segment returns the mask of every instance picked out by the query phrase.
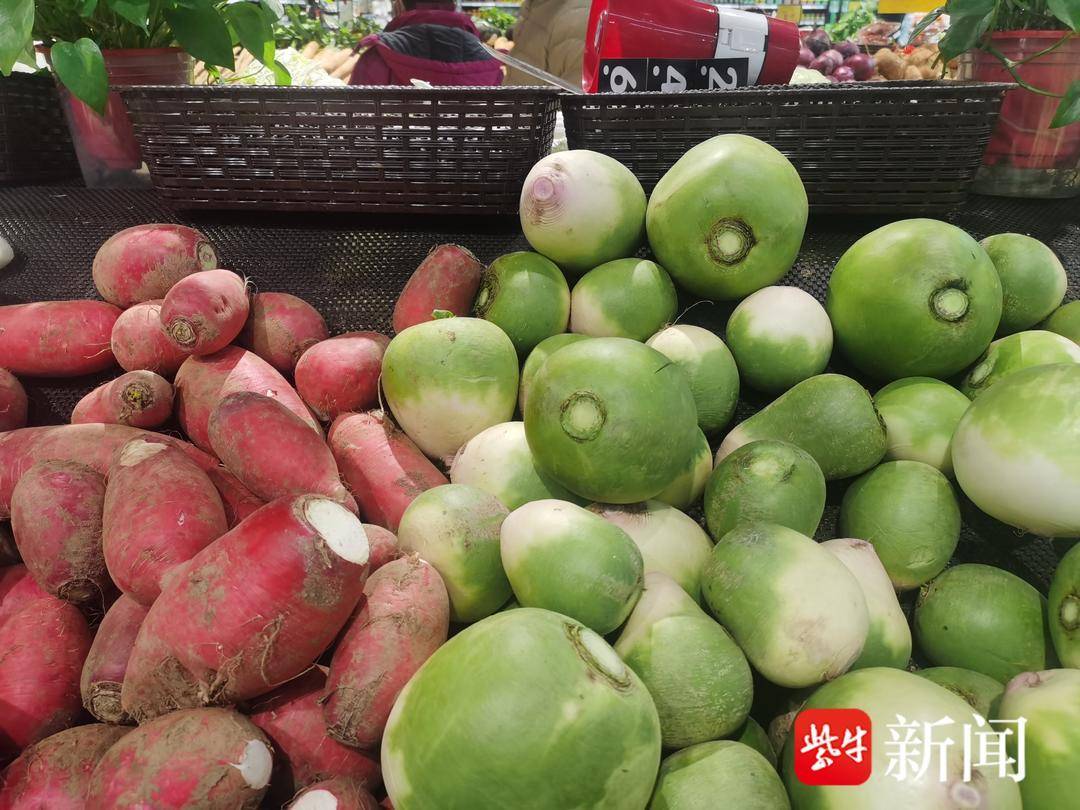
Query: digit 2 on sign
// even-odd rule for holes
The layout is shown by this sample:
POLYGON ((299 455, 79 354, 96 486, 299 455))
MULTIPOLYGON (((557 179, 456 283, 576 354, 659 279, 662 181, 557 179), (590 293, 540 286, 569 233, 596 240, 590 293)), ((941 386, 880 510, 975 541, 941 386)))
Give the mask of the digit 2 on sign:
POLYGON ((706 75, 706 89, 731 89, 738 86, 738 75, 734 68, 729 66, 722 68, 724 76, 716 67, 711 67, 701 66, 701 72, 706 75))

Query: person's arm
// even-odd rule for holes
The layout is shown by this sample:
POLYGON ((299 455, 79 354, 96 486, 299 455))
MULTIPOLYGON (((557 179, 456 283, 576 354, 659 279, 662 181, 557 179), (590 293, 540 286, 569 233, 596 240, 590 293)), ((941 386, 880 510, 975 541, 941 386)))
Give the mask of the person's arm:
MULTIPOLYGON (((537 15, 535 5, 531 0, 525 0, 520 8, 518 21, 513 28, 513 38, 514 46, 511 52, 512 56, 547 71, 547 52, 550 39, 550 30, 542 15, 537 15)), ((535 85, 541 81, 515 68, 510 68, 503 85, 535 85)))

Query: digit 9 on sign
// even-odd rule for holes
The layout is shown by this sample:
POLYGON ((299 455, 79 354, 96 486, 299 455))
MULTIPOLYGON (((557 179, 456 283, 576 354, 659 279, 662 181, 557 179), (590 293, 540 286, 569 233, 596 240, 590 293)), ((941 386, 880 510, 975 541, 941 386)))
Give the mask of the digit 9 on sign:
POLYGON ((610 76, 609 80, 611 92, 619 93, 637 90, 637 83, 631 71, 625 67, 619 66, 604 66, 603 71, 607 74, 610 70, 610 76))

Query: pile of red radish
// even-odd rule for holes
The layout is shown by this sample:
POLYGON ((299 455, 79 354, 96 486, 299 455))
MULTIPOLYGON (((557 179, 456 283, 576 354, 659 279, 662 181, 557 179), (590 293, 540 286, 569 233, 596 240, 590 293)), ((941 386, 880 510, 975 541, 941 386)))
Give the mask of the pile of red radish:
MULTIPOLYGON (((122 231, 104 243, 93 265, 93 280, 105 301, 58 301, 0 306, 0 505, 0 808, 60 808, 299 807, 377 808, 382 783, 377 748, 397 693, 449 634, 448 588, 437 570, 415 555, 403 555, 394 533, 405 509, 422 492, 448 479, 379 408, 379 379, 388 337, 371 331, 331 336, 321 315, 301 298, 278 292, 251 294, 244 278, 217 266, 217 252, 201 233, 183 226, 150 224, 122 231), (17 377, 70 377, 117 368, 117 376, 80 400, 68 425, 27 427, 27 396, 17 377), (187 439, 153 432, 177 424, 187 439)), ((466 249, 444 244, 428 255, 399 299, 393 319, 396 330, 430 319, 433 309, 468 315, 484 268, 466 249)))
POLYGON ((818 71, 836 82, 864 81, 870 79, 875 73, 874 59, 870 54, 862 52, 856 43, 847 41, 833 43, 824 29, 816 29, 804 37, 799 56, 799 65, 818 71))

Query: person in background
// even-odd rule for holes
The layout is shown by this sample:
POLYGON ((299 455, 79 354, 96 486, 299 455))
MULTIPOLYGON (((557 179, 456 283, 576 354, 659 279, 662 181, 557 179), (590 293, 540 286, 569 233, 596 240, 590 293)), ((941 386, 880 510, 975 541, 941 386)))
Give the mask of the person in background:
MULTIPOLYGON (((519 11, 518 20, 513 29, 513 56, 576 85, 581 83, 585 37, 591 0, 524 0, 519 11)), ((515 69, 510 69, 506 83, 518 85, 537 85, 539 80, 515 69)))
POLYGON ((354 85, 409 85, 413 78, 438 86, 484 86, 501 84, 503 76, 501 63, 489 56, 480 43, 478 30, 469 15, 456 11, 453 0, 394 0, 394 17, 382 32, 365 37, 357 47, 365 50, 357 62, 349 81, 354 85))

